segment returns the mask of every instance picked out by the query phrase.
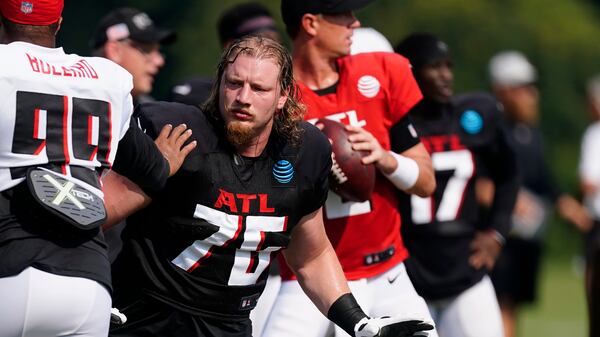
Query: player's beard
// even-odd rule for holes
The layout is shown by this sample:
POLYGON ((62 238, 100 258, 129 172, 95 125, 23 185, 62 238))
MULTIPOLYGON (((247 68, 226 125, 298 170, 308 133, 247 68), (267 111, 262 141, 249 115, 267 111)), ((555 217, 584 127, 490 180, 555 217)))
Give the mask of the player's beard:
POLYGON ((247 126, 240 122, 232 121, 227 124, 226 129, 226 136, 229 143, 235 147, 239 147, 247 145, 251 142, 255 135, 255 133, 251 126, 247 126))

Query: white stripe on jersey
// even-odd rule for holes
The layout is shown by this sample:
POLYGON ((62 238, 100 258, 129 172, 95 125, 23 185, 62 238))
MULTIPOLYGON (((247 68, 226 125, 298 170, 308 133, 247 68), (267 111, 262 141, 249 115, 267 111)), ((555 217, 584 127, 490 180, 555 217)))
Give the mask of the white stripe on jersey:
POLYGON ((47 110, 40 109, 36 109, 35 112, 34 130, 34 134, 33 137, 37 139, 40 139, 44 140, 46 139, 47 117, 47 110))

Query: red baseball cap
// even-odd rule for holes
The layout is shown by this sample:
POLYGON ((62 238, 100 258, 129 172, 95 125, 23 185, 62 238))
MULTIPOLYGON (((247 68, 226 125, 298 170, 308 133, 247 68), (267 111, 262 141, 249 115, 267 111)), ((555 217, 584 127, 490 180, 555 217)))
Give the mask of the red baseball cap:
POLYGON ((43 26, 55 23, 60 19, 64 5, 64 0, 0 0, 0 10, 3 17, 15 23, 28 25, 43 26))

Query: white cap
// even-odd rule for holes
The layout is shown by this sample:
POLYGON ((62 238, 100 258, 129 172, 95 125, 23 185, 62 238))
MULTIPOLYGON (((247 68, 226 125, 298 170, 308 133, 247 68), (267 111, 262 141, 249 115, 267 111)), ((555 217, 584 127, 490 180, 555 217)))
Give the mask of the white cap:
POLYGON ((511 86, 516 86, 530 84, 537 80, 537 72, 535 68, 522 53, 515 51, 504 51, 497 54, 490 60, 489 65, 490 80, 493 84, 511 86))
POLYGON ((364 27, 354 29, 352 37, 351 54, 355 54, 369 52, 393 52, 393 47, 383 34, 372 28, 364 27))

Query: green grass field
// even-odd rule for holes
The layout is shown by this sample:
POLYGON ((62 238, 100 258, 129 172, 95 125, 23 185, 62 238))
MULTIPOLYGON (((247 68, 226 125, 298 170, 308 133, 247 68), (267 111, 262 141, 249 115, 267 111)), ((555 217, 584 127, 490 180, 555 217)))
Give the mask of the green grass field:
POLYGON ((586 305, 583 284, 583 277, 581 272, 577 272, 572 262, 562 259, 551 259, 547 258, 542 269, 541 282, 539 292, 539 301, 534 305, 525 308, 521 311, 517 337, 587 337, 587 316, 585 306, 586 305))

